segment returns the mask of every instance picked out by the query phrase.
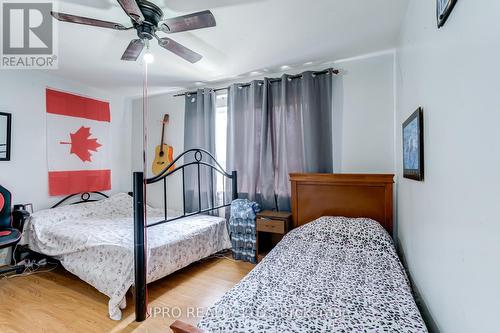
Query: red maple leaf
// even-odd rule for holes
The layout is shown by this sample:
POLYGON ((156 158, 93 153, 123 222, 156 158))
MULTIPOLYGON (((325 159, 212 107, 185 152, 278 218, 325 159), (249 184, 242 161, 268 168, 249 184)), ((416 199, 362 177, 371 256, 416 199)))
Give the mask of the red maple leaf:
POLYGON ((70 133, 71 142, 60 142, 60 144, 71 144, 71 149, 70 153, 76 155, 84 162, 91 162, 91 155, 90 151, 98 152, 97 149, 103 145, 99 144, 96 138, 90 139, 91 134, 90 129, 91 128, 82 126, 79 130, 74 133, 70 133))

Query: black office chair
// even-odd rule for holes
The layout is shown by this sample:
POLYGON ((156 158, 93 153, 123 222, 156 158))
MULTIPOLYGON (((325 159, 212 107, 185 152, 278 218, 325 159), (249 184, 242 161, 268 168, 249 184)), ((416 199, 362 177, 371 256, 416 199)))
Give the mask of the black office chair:
MULTIPOLYGON (((25 220, 29 217, 29 213, 23 210, 12 211, 12 197, 10 192, 0 185, 0 249, 11 247, 13 247, 13 258, 14 256, 14 251, 16 244, 20 241, 22 229, 24 225, 25 220)), ((12 266, 0 270, 1 275, 8 273, 15 272, 18 274, 22 273, 25 269, 25 265, 18 265, 12 266)))

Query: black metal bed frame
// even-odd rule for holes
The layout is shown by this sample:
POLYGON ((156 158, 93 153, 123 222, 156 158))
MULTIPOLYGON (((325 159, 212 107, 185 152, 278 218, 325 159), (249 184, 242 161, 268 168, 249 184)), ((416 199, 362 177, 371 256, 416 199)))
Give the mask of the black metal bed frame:
MULTIPOLYGON (((216 210, 230 206, 231 202, 227 203, 224 193, 222 205, 210 207, 202 209, 201 194, 201 167, 208 167, 213 180, 216 172, 223 176, 223 187, 225 191, 225 177, 231 180, 232 197, 231 201, 238 198, 237 181, 237 172, 233 170, 230 174, 224 170, 211 153, 201 148, 187 150, 175 158, 173 162, 167 165, 160 174, 151 178, 144 178, 144 172, 134 172, 133 177, 134 219, 134 256, 135 278, 135 307, 136 321, 140 322, 145 320, 147 316, 147 276, 146 229, 172 221, 216 210), (160 182, 163 181, 164 220, 146 225, 144 220, 146 220, 144 207, 145 201, 145 186, 160 182), (167 212, 167 177, 177 173, 182 172, 183 210, 183 214, 169 219, 167 212), (198 211, 186 213, 186 202, 185 169, 188 167, 195 167, 197 171, 198 199, 198 211), (190 156, 193 155, 193 161, 185 163, 170 170, 181 158, 190 156)), ((212 180, 210 189, 212 194, 212 206, 215 206, 215 199, 214 182, 212 180)))
POLYGON ((96 191, 92 191, 94 192, 87 192, 72 194, 62 199, 50 208, 55 208, 61 205, 65 202, 74 197, 80 196, 80 201, 75 202, 71 203, 71 205, 83 203, 99 201, 95 199, 91 199, 93 194, 99 195, 105 198, 109 198, 106 194, 96 191))

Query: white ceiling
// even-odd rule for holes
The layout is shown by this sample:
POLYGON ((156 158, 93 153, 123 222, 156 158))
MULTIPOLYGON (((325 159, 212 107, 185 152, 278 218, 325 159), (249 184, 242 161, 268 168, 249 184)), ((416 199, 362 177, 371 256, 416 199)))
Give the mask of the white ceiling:
MULTIPOLYGON (((168 35, 174 39, 204 56, 199 63, 191 64, 152 43, 156 61, 150 68, 149 84, 153 92, 185 89, 201 84, 247 77, 261 73, 273 73, 290 66, 290 71, 298 67, 359 55, 394 47, 402 18, 407 6, 408 0, 193 0, 151 0, 163 9, 166 16, 175 16, 207 9, 212 11, 217 21, 217 27, 168 35)), ((59 69, 55 74, 96 87, 116 90, 126 95, 137 95, 141 93, 143 65, 139 62, 121 62, 120 57, 131 39, 136 38, 135 30, 118 31, 57 22, 59 31, 59 69)), ((129 26, 130 21, 115 0, 58 0, 58 11, 116 22, 129 26)))

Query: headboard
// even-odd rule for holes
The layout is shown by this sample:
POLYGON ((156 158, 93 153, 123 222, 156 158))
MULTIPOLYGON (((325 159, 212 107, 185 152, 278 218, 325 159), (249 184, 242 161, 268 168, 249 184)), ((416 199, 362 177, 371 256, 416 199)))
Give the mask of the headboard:
POLYGON ((294 228, 312 221, 322 216, 368 217, 378 221, 392 236, 393 218, 393 189, 394 175, 390 174, 324 174, 299 173, 290 175, 292 203, 293 226, 294 228))
POLYGON ((76 199, 74 198, 80 197, 80 201, 72 202, 71 205, 90 202, 94 202, 99 200, 100 199, 105 198, 109 198, 110 197, 105 194, 97 191, 92 191, 94 192, 89 192, 77 193, 69 195, 61 200, 51 207, 51 208, 55 208, 60 206, 64 203, 71 199, 76 199), (98 199, 92 199, 92 196, 96 196, 100 198, 98 199))

